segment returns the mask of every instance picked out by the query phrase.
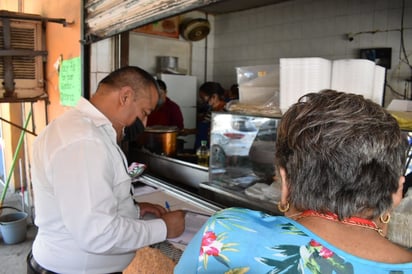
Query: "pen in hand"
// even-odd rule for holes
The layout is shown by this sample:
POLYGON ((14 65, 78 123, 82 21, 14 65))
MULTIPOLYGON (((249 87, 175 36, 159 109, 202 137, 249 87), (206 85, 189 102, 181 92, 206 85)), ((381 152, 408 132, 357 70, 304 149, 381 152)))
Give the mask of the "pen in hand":
POLYGON ((172 211, 171 210, 170 207, 170 203, 169 205, 168 201, 165 201, 165 207, 168 212, 172 211))

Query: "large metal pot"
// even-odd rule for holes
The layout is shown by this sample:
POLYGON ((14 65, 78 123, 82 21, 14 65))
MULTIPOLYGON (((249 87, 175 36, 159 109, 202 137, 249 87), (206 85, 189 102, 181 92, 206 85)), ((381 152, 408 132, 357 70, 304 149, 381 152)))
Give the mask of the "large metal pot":
POLYGON ((175 71, 179 70, 178 69, 178 57, 170 56, 157 56, 157 72, 163 73, 165 72, 169 72, 170 70, 175 71))
POLYGON ((153 126, 151 127, 147 127, 144 132, 143 137, 143 146, 152 152, 161 155, 172 156, 176 155, 177 141, 178 129, 177 127, 157 126, 153 126))

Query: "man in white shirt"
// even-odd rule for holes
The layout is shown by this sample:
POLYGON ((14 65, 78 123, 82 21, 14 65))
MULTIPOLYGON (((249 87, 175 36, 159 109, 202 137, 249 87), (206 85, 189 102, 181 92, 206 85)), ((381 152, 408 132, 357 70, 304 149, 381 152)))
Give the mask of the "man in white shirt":
POLYGON ((43 132, 36 138, 33 148, 32 175, 35 206, 35 223, 38 227, 38 233, 33 243, 32 258, 28 260, 28 267, 35 273, 103 273, 121 272, 132 260, 138 248, 179 236, 184 231, 184 211, 167 212, 162 206, 148 203, 134 204, 130 194, 131 178, 128 172, 127 160, 118 144, 122 138, 124 128, 139 118, 146 125, 147 117, 155 108, 159 97, 156 83, 152 76, 142 69, 135 67, 125 67, 112 72, 100 82, 96 92, 90 100, 81 98, 77 106, 67 111, 49 124, 43 132), (145 213, 152 213, 161 218, 150 220, 140 219, 145 213))

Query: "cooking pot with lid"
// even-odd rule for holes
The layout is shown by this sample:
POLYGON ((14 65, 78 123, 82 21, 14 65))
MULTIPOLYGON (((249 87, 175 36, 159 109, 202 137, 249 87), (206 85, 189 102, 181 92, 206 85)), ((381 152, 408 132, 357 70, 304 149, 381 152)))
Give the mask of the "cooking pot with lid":
POLYGON ((146 128, 143 134, 143 146, 152 152, 161 155, 172 156, 176 155, 177 141, 177 137, 179 130, 177 127, 161 126, 152 126, 146 128))

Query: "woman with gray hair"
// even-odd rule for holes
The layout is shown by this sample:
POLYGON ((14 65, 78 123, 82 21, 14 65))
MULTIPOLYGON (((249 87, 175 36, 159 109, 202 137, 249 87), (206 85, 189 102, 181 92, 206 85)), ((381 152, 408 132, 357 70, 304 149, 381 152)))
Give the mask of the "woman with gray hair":
POLYGON ((304 96, 283 115, 277 131, 275 161, 282 187, 281 199, 277 207, 286 216, 272 216, 262 212, 238 208, 231 208, 218 212, 208 220, 186 249, 174 273, 222 273, 236 270, 240 273, 412 273, 412 252, 386 239, 386 227, 392 210, 401 202, 404 179, 403 174, 406 155, 407 141, 394 118, 380 106, 358 95, 325 90, 318 93, 311 93, 304 96))

